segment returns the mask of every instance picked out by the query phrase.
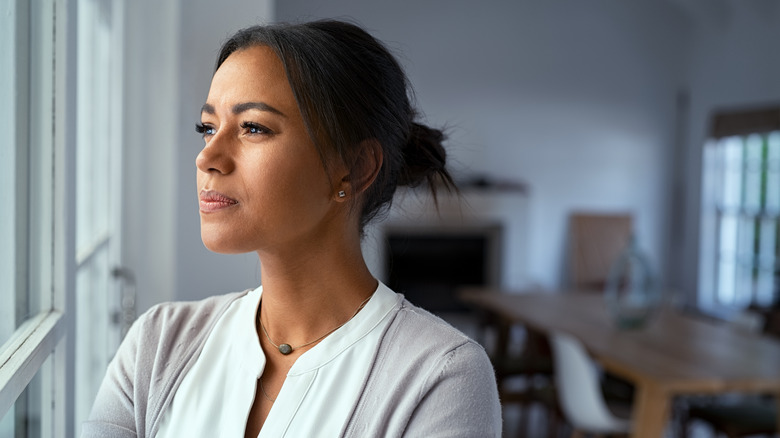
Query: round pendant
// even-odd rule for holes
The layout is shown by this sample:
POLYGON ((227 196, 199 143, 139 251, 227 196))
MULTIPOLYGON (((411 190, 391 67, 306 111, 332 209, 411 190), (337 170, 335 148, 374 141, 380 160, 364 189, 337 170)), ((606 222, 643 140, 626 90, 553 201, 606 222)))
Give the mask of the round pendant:
POLYGON ((293 348, 288 344, 280 344, 278 348, 281 354, 286 355, 290 354, 293 350, 293 348))

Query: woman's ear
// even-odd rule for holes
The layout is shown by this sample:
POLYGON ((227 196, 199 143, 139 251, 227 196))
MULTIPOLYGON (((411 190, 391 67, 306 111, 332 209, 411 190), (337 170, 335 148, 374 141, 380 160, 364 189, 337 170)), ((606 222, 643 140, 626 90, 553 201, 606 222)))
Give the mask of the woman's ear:
POLYGON ((381 144, 375 139, 367 139, 362 141, 359 147, 359 152, 347 175, 343 178, 340 184, 340 188, 337 196, 341 198, 355 196, 366 190, 375 180, 381 168, 383 161, 383 154, 381 144), (341 196, 343 192, 345 196, 341 196))

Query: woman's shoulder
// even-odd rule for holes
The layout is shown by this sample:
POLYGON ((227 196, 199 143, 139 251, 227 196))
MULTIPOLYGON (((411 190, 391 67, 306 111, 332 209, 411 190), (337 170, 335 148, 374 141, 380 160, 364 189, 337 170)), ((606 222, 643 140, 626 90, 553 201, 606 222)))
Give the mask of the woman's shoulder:
POLYGON ((423 309, 403 300, 386 330, 379 347, 364 393, 345 432, 344 437, 366 436, 381 430, 385 436, 450 436, 454 437, 501 436, 501 411, 493 368, 483 347, 440 318, 423 309))
POLYGON ((395 331, 394 336, 405 337, 404 342, 412 342, 416 344, 427 344, 426 351, 438 350, 447 351, 466 346, 474 347, 478 350, 483 350, 481 346, 463 333, 441 318, 420 307, 419 307, 404 299, 401 303, 395 319, 391 325, 391 329, 395 331))
POLYGON ((185 369, 192 364, 211 328, 228 307, 246 292, 215 296, 200 301, 163 303, 155 305, 138 318, 129 331, 108 367, 106 375, 96 397, 89 421, 83 425, 83 436, 117 436, 128 431, 134 431, 139 436, 145 436, 148 431, 151 435, 160 414, 171 397, 185 369))
POLYGON ((180 323, 192 323, 218 317, 228 307, 235 301, 247 294, 249 290, 244 291, 212 296, 198 301, 179 301, 165 302, 154 305, 139 318, 139 322, 144 324, 164 326, 180 323))
POLYGON ((408 373, 421 376, 427 373, 435 374, 453 372, 463 364, 467 364, 473 370, 480 370, 492 378, 493 370, 484 347, 439 317, 403 299, 393 319, 388 326, 382 339, 376 360, 383 366, 390 364, 400 374, 408 373))
MULTIPOLYGON (((155 305, 141 315, 131 328, 123 345, 128 344, 126 348, 137 350, 137 354, 148 359, 159 359, 164 356, 176 356, 202 344, 213 326, 231 304, 248 293, 248 291, 213 296, 197 301, 182 301, 166 302, 155 305)), ((122 353, 121 347, 118 353, 122 353)))

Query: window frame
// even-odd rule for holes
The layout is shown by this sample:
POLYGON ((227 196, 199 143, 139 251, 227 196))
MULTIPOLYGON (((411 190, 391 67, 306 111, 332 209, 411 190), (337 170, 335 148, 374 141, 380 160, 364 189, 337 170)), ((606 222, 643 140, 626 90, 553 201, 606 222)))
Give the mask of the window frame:
MULTIPOLYGON (((65 435, 71 437, 75 431, 68 401, 73 386, 72 343, 63 340, 73 339, 74 329, 72 313, 74 298, 74 215, 73 208, 75 129, 75 69, 76 2, 71 0, 44 0, 28 3, 24 0, 17 0, 7 3, 16 34, 29 29, 33 19, 51 26, 42 37, 31 32, 28 51, 34 58, 26 60, 16 55, 16 62, 37 62, 34 57, 42 54, 40 61, 51 67, 41 70, 40 87, 29 87, 31 92, 22 96, 35 111, 27 110, 21 112, 25 129, 29 138, 17 142, 15 134, 12 144, 16 151, 30 149, 29 165, 38 168, 32 174, 41 176, 28 179, 31 194, 27 197, 27 209, 32 225, 25 258, 31 264, 25 289, 28 295, 37 295, 41 301, 40 311, 22 323, 0 350, 0 419, 8 413, 35 376, 39 374, 44 384, 41 405, 41 433, 45 436, 65 435), (43 366, 49 358, 52 366, 43 366), (20 31, 16 26, 27 27, 20 31)), ((14 103, 14 112, 25 104, 14 103)), ((18 44, 15 37, 11 44, 18 44)))

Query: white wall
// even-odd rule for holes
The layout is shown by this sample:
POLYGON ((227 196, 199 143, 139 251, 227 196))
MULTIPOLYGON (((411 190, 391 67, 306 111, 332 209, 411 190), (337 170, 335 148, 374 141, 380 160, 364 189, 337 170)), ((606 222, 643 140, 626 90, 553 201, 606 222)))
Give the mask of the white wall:
POLYGON ((160 301, 197 299, 218 293, 254 287, 260 282, 256 255, 234 256, 215 255, 206 250, 200 239, 199 220, 195 182, 195 158, 203 142, 193 129, 200 116, 199 111, 206 97, 219 46, 230 34, 243 27, 272 20, 273 0, 225 0, 216 5, 210 0, 164 1, 134 0, 127 2, 126 18, 127 44, 125 57, 127 114, 125 166, 123 263, 136 274, 139 312, 160 301))
POLYGON ((176 283, 173 273, 177 256, 175 245, 175 213, 172 200, 177 196, 175 166, 177 134, 178 90, 176 86, 179 73, 178 65, 180 29, 178 2, 158 2, 154 0, 125 1, 125 52, 124 56, 125 104, 123 192, 123 216, 122 263, 136 275, 137 309, 142 312, 155 303, 174 299, 176 283))
MULTIPOLYGON (((352 17, 398 52, 416 90, 419 104, 431 124, 451 127, 450 150, 459 174, 484 173, 494 177, 527 181, 532 191, 527 205, 529 241, 525 250, 527 281, 553 289, 565 285, 564 266, 567 218, 572 210, 631 211, 637 216, 639 238, 659 270, 667 247, 670 164, 675 128, 675 96, 684 79, 689 22, 680 9, 666 2, 649 1, 625 2, 615 0, 522 2, 491 2, 488 6, 465 0, 431 1, 400 0, 392 2, 352 0, 311 1, 307 0, 285 0, 277 3, 277 19, 285 21, 325 17, 352 17)), ((504 270, 518 270, 513 266, 504 266, 504 270)))
POLYGON ((205 101, 219 48, 224 41, 237 30, 251 25, 273 21, 273 0, 232 0, 216 3, 210 0, 187 0, 181 9, 180 81, 178 87, 180 97, 178 103, 178 124, 179 130, 177 158, 176 239, 176 282, 176 299, 185 300, 204 298, 211 295, 257 287, 260 282, 259 262, 256 254, 234 255, 221 255, 210 252, 203 245, 201 239, 196 186, 195 159, 203 144, 202 138, 194 131, 195 124, 200 121, 200 109, 205 101))

